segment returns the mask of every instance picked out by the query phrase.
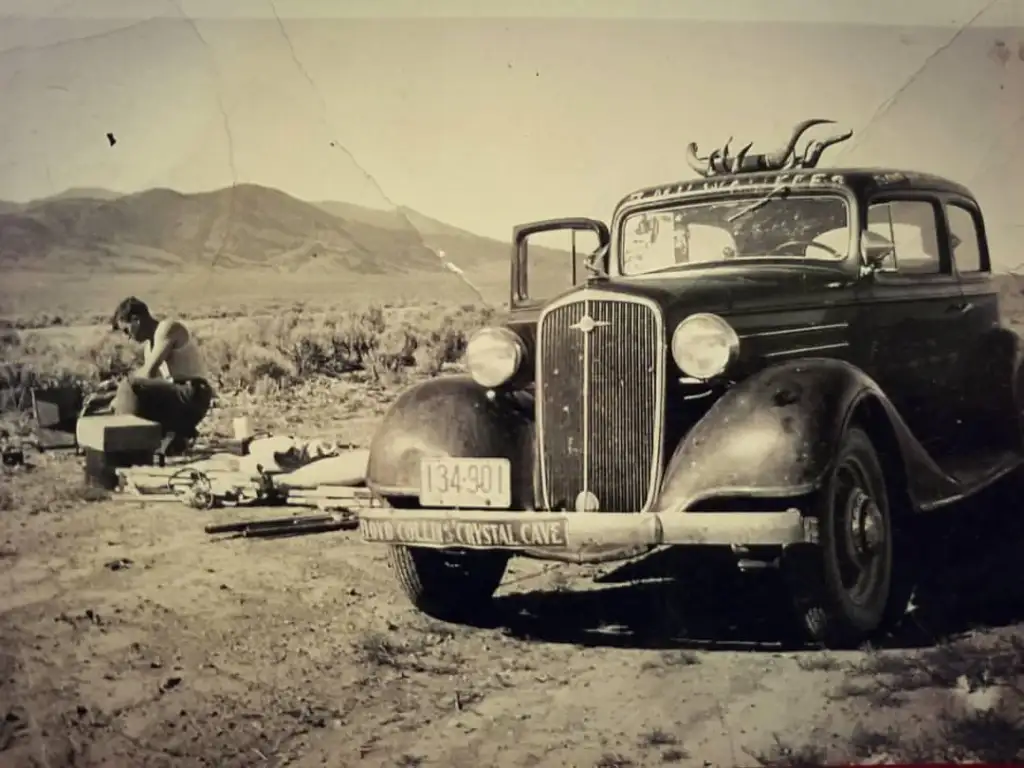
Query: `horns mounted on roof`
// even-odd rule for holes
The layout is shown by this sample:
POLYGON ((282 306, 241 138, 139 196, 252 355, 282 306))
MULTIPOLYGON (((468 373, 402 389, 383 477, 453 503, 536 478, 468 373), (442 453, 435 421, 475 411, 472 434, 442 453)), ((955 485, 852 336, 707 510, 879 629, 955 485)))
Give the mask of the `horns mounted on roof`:
POLYGON ((853 131, 847 131, 822 140, 811 140, 800 153, 796 152, 796 145, 803 134, 815 125, 834 124, 832 120, 816 118, 802 121, 795 126, 786 142, 773 151, 759 154, 751 154, 752 143, 748 143, 734 155, 730 155, 731 136, 722 147, 703 157, 698 154, 697 144, 692 142, 687 145, 686 158, 688 165, 698 174, 704 177, 761 171, 778 171, 796 169, 810 169, 815 168, 825 150, 852 137, 853 131))

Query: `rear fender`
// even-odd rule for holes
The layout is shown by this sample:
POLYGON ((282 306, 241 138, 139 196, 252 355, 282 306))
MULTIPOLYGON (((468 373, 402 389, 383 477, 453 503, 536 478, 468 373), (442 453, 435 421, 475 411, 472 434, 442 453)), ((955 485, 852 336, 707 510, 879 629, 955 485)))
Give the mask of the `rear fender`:
POLYGON ((970 352, 964 369, 967 378, 962 388, 972 400, 970 404, 970 415, 965 431, 965 439, 976 445, 1005 444, 1017 450, 1024 448, 1022 438, 1024 403, 1024 345, 1016 332, 1003 327, 997 327, 983 335, 970 352))
POLYGON ((533 398, 526 393, 491 393, 468 376, 450 376, 429 380, 407 389, 393 404, 386 414, 371 443, 367 475, 368 485, 385 496, 418 496, 421 458, 442 456, 463 457, 508 458, 511 464, 512 500, 514 509, 530 509, 533 505, 533 398))
POLYGON ((792 499, 809 494, 820 488, 831 467, 841 435, 853 416, 862 414, 869 423, 869 432, 880 447, 890 447, 901 461, 913 506, 956 493, 957 484, 934 463, 874 381, 858 368, 842 360, 818 358, 781 363, 765 369, 734 386, 720 398, 680 443, 668 465, 656 511, 685 511, 708 501, 745 498, 792 499))

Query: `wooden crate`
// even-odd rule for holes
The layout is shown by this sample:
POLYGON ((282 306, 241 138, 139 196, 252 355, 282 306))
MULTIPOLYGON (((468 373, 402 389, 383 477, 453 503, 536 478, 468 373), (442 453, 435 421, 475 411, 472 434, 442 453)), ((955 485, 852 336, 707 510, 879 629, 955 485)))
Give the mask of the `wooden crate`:
POLYGON ((79 418, 76 427, 77 444, 84 449, 91 449, 105 453, 131 453, 148 451, 154 454, 162 441, 162 429, 158 423, 130 415, 98 415, 79 418))

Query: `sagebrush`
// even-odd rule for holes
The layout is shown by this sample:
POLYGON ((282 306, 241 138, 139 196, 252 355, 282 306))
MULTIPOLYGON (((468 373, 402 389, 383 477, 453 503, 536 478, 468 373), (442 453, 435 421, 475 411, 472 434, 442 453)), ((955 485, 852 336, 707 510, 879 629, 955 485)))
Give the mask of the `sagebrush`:
MULTIPOLYGON (((279 389, 316 376, 336 376, 362 370, 372 382, 403 375, 406 370, 433 376, 462 358, 469 335, 493 319, 494 309, 473 305, 456 307, 432 306, 389 308, 373 305, 365 309, 333 312, 286 311, 276 315, 245 318, 221 318, 192 329, 202 349, 215 386, 222 392, 246 391, 258 394, 279 389)), ((0 391, 8 409, 24 403, 29 389, 59 385, 80 385, 85 391, 102 380, 127 374, 142 362, 142 348, 116 333, 102 333, 97 340, 80 343, 40 331, 20 331, 10 327, 0 329, 0 391)))

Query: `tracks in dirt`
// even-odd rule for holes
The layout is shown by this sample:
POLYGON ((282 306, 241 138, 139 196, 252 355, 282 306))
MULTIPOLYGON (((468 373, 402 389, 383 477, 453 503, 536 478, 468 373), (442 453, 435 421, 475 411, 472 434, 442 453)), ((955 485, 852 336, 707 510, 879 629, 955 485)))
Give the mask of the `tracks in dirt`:
MULTIPOLYGON (((770 645, 771 603, 762 591, 740 589, 718 595, 713 584, 689 583, 677 588, 591 578, 617 569, 557 567, 515 560, 489 622, 479 628, 438 624, 412 611, 399 596, 380 549, 361 545, 349 532, 272 541, 212 540, 201 533, 209 515, 174 505, 106 503, 28 517, 11 510, 0 519, 0 537, 17 553, 0 561, 0 698, 22 724, 0 756, 0 766, 25 766, 45 752, 50 768, 113 761, 128 765, 264 765, 552 765, 740 764, 815 747, 835 761, 864 757, 858 729, 928 731, 940 702, 956 702, 956 691, 942 688, 908 692, 898 704, 882 705, 868 694, 881 688, 875 662, 899 666, 921 655, 914 649, 837 654, 784 652, 770 645), (759 605, 769 620, 741 624, 759 605)), ((933 604, 948 603, 949 583, 933 604)))

